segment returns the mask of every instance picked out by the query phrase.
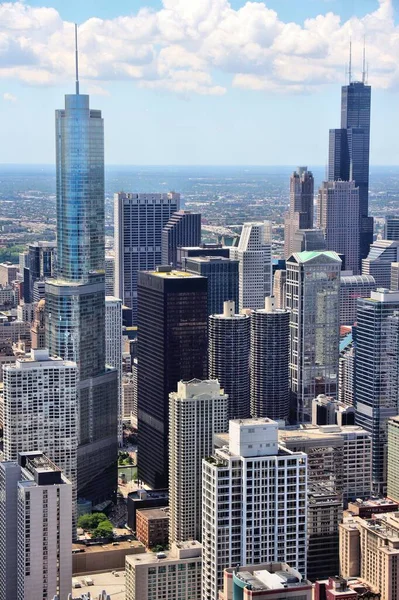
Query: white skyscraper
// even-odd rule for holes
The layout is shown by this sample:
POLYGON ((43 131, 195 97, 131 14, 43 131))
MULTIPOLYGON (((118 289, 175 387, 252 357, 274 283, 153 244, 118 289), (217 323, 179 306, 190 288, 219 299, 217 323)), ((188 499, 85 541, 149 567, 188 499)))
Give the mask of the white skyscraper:
POLYGON ((105 296, 105 328, 106 350, 106 364, 116 369, 118 374, 118 435, 119 443, 122 444, 123 434, 122 423, 123 419, 122 408, 122 357, 123 351, 122 328, 122 300, 111 296, 105 296))
POLYGON ((115 257, 112 255, 106 255, 105 258, 105 296, 113 296, 114 294, 115 267, 115 257))
POLYGON ((231 565, 273 562, 286 562, 306 577, 307 485, 307 455, 300 452, 292 452, 278 444, 278 423, 266 418, 229 421, 229 445, 216 450, 214 455, 203 460, 202 509, 203 575, 202 597, 208 600, 218 600, 218 590, 223 586, 223 570, 231 565))
POLYGON ((238 247, 230 249, 230 258, 234 259, 239 261, 239 309, 248 308, 253 309, 262 308, 264 305, 264 300, 265 296, 270 296, 272 292, 272 267, 271 244, 271 230, 270 223, 266 221, 264 222, 252 222, 244 223, 238 247))
POLYGON ((40 452, 29 452, 20 454, 18 462, 8 462, 0 463, 0 495, 2 499, 0 511, 0 596, 1 600, 36 600, 57 597, 65 600, 71 591, 72 565, 72 485, 57 466, 40 452), (3 502, 7 509, 3 511, 3 502))
POLYGON ((34 350, 24 358, 18 358, 14 364, 6 365, 3 370, 4 391, 4 456, 6 461, 16 461, 20 452, 42 451, 61 469, 73 486, 74 513, 76 504, 77 460, 77 370, 76 363, 58 358, 49 357, 48 350, 34 350))
POLYGON ((290 375, 291 395, 293 403, 292 407, 298 421, 311 421, 311 401, 320 394, 336 397, 338 390, 339 323, 339 299, 341 260, 335 252, 326 251, 320 252, 307 251, 291 255, 286 264, 287 274, 287 285, 286 290, 287 308, 290 312, 290 375))
POLYGON ((172 214, 180 209, 180 194, 172 192, 168 193, 140 194, 120 192, 114 195, 115 251, 115 279, 114 294, 122 300, 124 305, 132 308, 134 324, 137 320, 137 283, 139 270, 153 270, 162 263, 162 230, 168 222, 172 214))
POLYGON ((384 288, 389 289, 391 284, 391 265, 399 260, 399 241, 381 240, 377 240, 371 244, 368 256, 362 260, 362 274, 365 275, 373 276, 375 280, 377 288, 384 288))
POLYGON ((365 298, 370 297, 372 291, 376 291, 376 283, 373 276, 367 275, 343 275, 340 280, 340 324, 352 326, 356 320, 356 310, 358 298, 365 298))
POLYGON ((213 450, 213 434, 227 431, 228 425, 228 397, 221 389, 218 380, 207 380, 203 381, 194 379, 188 382, 179 381, 177 392, 170 393, 169 418, 169 498, 170 516, 169 543, 201 539, 201 519, 202 459, 212 454, 213 450))

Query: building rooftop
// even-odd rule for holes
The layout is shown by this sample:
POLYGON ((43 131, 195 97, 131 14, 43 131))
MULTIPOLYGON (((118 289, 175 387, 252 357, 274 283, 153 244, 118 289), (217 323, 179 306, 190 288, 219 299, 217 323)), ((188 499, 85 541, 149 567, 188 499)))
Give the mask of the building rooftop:
POLYGON ((295 253, 292 255, 297 262, 301 263, 308 262, 320 257, 325 258, 341 263, 342 262, 337 253, 332 251, 302 251, 304 252, 295 253))
POLYGON ((96 544, 74 543, 72 545, 72 553, 78 553, 82 552, 87 553, 94 554, 102 552, 112 552, 118 550, 124 550, 132 548, 141 548, 144 554, 145 550, 145 546, 140 542, 136 540, 115 541, 111 543, 107 544, 96 544))
POLYGON ((105 589, 112 599, 113 600, 125 600, 125 573, 124 569, 119 571, 115 571, 102 573, 87 574, 80 576, 75 576, 71 579, 80 583, 81 587, 72 590, 72 598, 88 598, 88 593, 90 593, 90 597, 94 599, 98 598, 102 598, 102 593, 105 589), (83 582, 89 579, 92 579, 93 585, 88 586, 83 582))
POLYGON ((339 425, 325 425, 321 426, 309 424, 307 425, 296 426, 279 430, 279 442, 287 442, 311 440, 324 440, 341 438, 345 434, 351 434, 351 437, 359 435, 360 436, 369 435, 366 431, 360 427, 355 425, 337 426, 339 425))
POLYGON ((169 520, 169 507, 164 507, 162 508, 144 508, 137 510, 137 517, 139 513, 146 518, 150 520, 161 520, 159 519, 169 520))
POLYGON ((278 590, 295 587, 300 587, 307 586, 311 589, 310 582, 303 580, 301 574, 297 571, 289 566, 285 563, 265 563, 257 565, 247 565, 240 567, 226 568, 225 572, 233 575, 233 579, 235 579, 246 587, 250 587, 254 592, 270 590, 278 590))
POLYGON ((174 270, 169 267, 165 266, 165 267, 161 266, 156 268, 158 269, 154 271, 146 271, 150 274, 162 278, 178 279, 183 278, 204 278, 199 275, 194 274, 189 272, 178 270, 174 270))
POLYGON ((184 542, 174 543, 169 551, 153 553, 149 551, 142 554, 129 555, 126 557, 126 561, 133 565, 147 565, 165 562, 168 561, 176 561, 192 559, 198 560, 202 555, 202 544, 197 541, 193 540, 184 542))

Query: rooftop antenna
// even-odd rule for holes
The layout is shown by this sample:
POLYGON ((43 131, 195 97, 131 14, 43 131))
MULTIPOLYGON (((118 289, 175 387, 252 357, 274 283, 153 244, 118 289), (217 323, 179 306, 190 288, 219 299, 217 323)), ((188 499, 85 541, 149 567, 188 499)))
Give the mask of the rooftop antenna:
POLYGON ((352 42, 350 37, 349 52, 349 69, 348 73, 349 79, 349 84, 351 83, 352 79, 352 42))
POLYGON ((78 60, 78 27, 76 23, 75 24, 75 78, 76 94, 79 95, 79 72, 78 67, 79 69, 78 60))
POLYGON ((363 54, 363 58, 362 77, 362 81, 364 85, 367 81, 366 64, 366 38, 364 35, 363 54))

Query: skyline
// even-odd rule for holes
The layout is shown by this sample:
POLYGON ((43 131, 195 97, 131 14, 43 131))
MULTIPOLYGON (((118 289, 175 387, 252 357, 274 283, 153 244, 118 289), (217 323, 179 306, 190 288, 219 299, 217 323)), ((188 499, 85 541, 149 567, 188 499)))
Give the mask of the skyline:
POLYGON ((344 70, 348 60, 350 36, 353 44, 353 79, 360 79, 364 34, 366 38, 369 81, 373 88, 371 150, 371 165, 399 165, 399 149, 394 132, 399 126, 396 104, 399 76, 396 58, 399 36, 398 13, 395 0, 328 0, 305 0, 299 5, 292 0, 257 2, 210 0, 206 3, 193 0, 188 7, 178 0, 163 0, 163 6, 153 0, 141 0, 132 8, 123 0, 112 10, 102 1, 92 14, 99 16, 83 21, 93 3, 88 2, 82 11, 71 2, 67 11, 58 0, 33 1, 0 3, 0 34, 4 39, 0 51, 0 124, 7 142, 0 150, 0 164, 53 164, 53 114, 64 94, 72 91, 74 83, 74 47, 73 22, 61 20, 74 16, 79 26, 81 92, 92 95, 92 105, 102 111, 106 119, 106 164, 111 165, 230 165, 234 166, 307 164, 312 167, 326 164, 328 153, 328 129, 338 127, 337 110, 341 88, 347 81, 344 70), (356 15, 348 20, 350 10, 356 15))

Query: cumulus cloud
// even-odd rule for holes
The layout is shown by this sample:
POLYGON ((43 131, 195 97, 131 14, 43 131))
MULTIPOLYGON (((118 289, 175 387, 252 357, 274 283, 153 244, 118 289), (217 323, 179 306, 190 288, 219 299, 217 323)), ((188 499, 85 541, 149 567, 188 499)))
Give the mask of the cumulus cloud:
POLYGON ((17 97, 10 93, 6 92, 4 93, 3 94, 3 99, 8 102, 12 102, 13 103, 17 101, 17 97))
MULTIPOLYGON (((240 9, 233 9, 229 0, 164 0, 161 10, 142 8, 133 14, 112 19, 90 18, 79 26, 80 74, 86 88, 105 94, 109 83, 116 80, 130 80, 145 88, 168 91, 184 95, 200 94, 223 95, 230 80, 232 86, 271 93, 289 92, 294 93, 310 92, 327 83, 342 83, 344 67, 348 59, 349 38, 352 38, 354 75, 360 77, 363 40, 366 35, 368 60, 372 66, 369 79, 373 86, 385 89, 399 87, 399 26, 395 25, 393 0, 376 0, 376 9, 362 18, 354 17, 345 21, 332 11, 333 4, 326 4, 327 12, 300 24, 282 21, 276 11, 268 7, 268 1, 246 1, 240 9), (220 84, 220 74, 224 84, 220 84)), ((0 2, 0 79, 17 79, 29 85, 52 85, 74 79, 74 45, 73 24, 62 20, 54 8, 30 6, 27 1, 0 2)))

